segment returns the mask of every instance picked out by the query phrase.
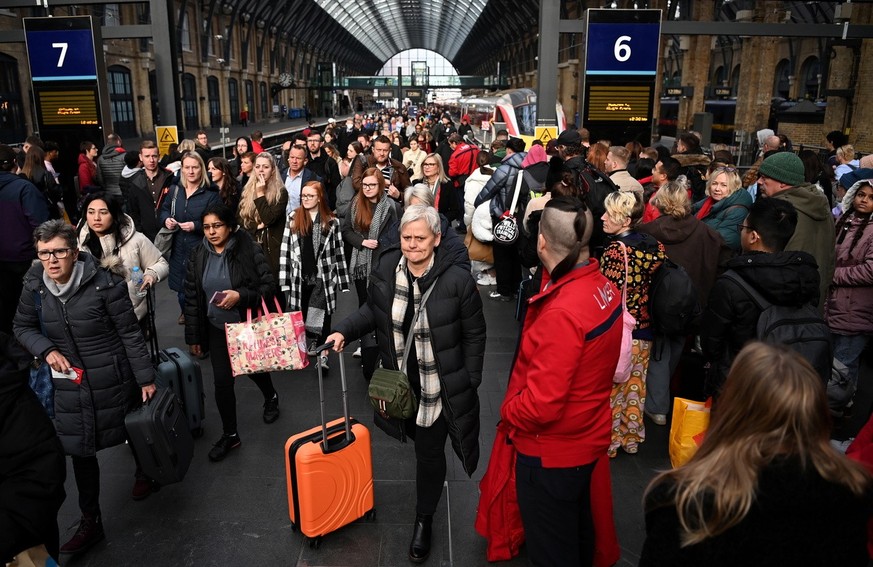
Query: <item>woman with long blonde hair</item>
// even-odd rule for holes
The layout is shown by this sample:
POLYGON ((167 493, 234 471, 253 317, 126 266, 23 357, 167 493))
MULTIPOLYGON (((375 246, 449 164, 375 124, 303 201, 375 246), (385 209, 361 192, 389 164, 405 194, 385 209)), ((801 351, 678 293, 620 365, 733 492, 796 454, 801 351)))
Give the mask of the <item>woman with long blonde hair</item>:
POLYGON ((829 445, 830 422, 826 396, 819 375, 800 354, 785 347, 755 342, 746 346, 735 359, 701 447, 686 465, 658 476, 649 486, 645 499, 647 536, 639 565, 763 566, 767 565, 868 566, 866 547, 867 524, 873 499, 870 478, 861 466, 841 455, 829 445))
MULTIPOLYGON (((287 308, 291 311, 302 311, 305 323, 310 356, 314 356, 314 345, 323 343, 331 325, 331 316, 336 309, 337 289, 348 292, 350 283, 344 255, 339 222, 330 209, 323 184, 318 181, 309 181, 301 189, 301 206, 292 212, 282 240, 279 283, 281 291, 285 293, 287 308)), ((327 351, 323 351, 316 363, 327 371, 327 351)))
POLYGON ((238 215, 241 227, 250 233, 256 242, 262 246, 274 277, 278 281, 280 251, 286 220, 285 213, 289 196, 279 176, 273 156, 265 151, 256 156, 253 172, 243 191, 240 201, 238 215))

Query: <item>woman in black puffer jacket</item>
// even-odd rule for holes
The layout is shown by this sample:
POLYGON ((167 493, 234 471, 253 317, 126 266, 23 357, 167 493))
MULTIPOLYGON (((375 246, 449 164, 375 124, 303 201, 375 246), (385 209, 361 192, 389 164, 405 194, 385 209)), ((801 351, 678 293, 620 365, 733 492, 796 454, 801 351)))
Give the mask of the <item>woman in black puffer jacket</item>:
POLYGON ((469 270, 459 266, 440 246, 440 218, 435 209, 421 205, 407 207, 400 224, 400 247, 384 251, 370 276, 366 302, 358 311, 336 326, 336 331, 325 340, 334 342, 334 350, 341 351, 345 344, 375 330, 383 368, 398 368, 405 347, 410 348, 406 371, 412 390, 420 401, 417 415, 403 422, 376 415, 376 425, 403 441, 407 435, 415 439, 416 463, 417 512, 409 557, 418 564, 427 558, 430 548, 432 518, 441 495, 446 469, 445 442, 448 437, 467 474, 472 475, 478 463, 479 405, 477 390, 481 380, 486 335, 481 300, 469 270), (432 286, 432 291, 415 326, 415 339, 411 345, 404 345, 413 321, 414 307, 432 286))
MULTIPOLYGON (((98 265, 90 254, 78 250, 75 229, 60 219, 42 223, 33 234, 40 263, 33 265, 26 275, 14 323, 15 336, 30 353, 44 360, 56 371, 64 373, 74 368, 84 371, 80 384, 65 378, 54 378, 54 425, 64 449, 72 458, 82 516, 77 532, 61 549, 61 553, 75 554, 83 551, 104 537, 99 504, 100 474, 96 451, 124 443, 127 437, 124 422, 126 414, 153 395, 155 375, 143 336, 131 303, 124 274, 114 273, 98 265)), ((151 489, 150 482, 138 475, 133 494, 147 496, 151 489)))
MULTIPOLYGON (((238 230, 236 212, 221 202, 207 208, 200 219, 205 235, 202 243, 193 250, 189 259, 184 289, 185 299, 185 340, 196 357, 208 352, 212 363, 216 404, 223 424, 223 434, 208 455, 211 461, 223 460, 231 450, 240 446, 241 442, 237 431, 236 400, 234 391, 235 379, 232 374, 225 332, 225 323, 236 323, 246 319, 246 309, 259 307, 262 298, 270 303, 276 292, 275 281, 263 250, 245 230, 238 230), (211 300, 216 293, 224 295, 221 299, 211 300)), ((274 423, 279 416, 278 397, 269 373, 249 374, 265 398, 263 417, 265 423, 274 423)))

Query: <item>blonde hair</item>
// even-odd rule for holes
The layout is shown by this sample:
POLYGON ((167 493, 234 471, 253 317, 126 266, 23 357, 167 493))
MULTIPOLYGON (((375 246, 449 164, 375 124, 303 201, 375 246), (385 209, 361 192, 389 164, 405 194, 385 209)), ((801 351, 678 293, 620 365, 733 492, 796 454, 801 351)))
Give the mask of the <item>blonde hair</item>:
POLYGON ((849 162, 855 159, 855 150, 853 146, 849 144, 846 144, 836 149, 836 157, 845 160, 849 162))
MULTIPOLYGON (((256 196, 258 178, 253 172, 245 186, 240 200, 238 217, 242 226, 248 229, 254 228, 262 222, 259 214, 254 203, 256 196)), ((271 168, 271 176, 266 180, 265 197, 269 204, 274 205, 278 203, 282 193, 285 189, 279 176, 273 156, 267 152, 262 152, 256 156, 255 160, 260 159, 270 160, 271 168)))
POLYGON ((607 195, 604 204, 606 213, 612 221, 617 224, 622 224, 626 218, 631 218, 631 227, 635 226, 642 217, 644 209, 642 200, 636 192, 624 191, 615 191, 607 195))
POLYGON ((676 219, 680 219, 684 218, 690 214, 691 207, 687 192, 687 186, 678 180, 673 181, 669 181, 660 188, 652 199, 652 203, 662 214, 670 216, 676 219))
POLYGON ((181 153, 187 152, 195 150, 196 146, 194 141, 189 139, 184 139, 179 142, 177 149, 178 152, 181 153))
MULTIPOLYGON (((195 151, 188 151, 183 153, 180 163, 183 167, 185 159, 193 159, 197 161, 200 167, 200 178, 197 186, 200 188, 206 187, 209 183, 206 166, 201 156, 195 151)), ((181 182, 184 187, 186 185, 186 181, 183 175, 181 181, 181 182)))
POLYGON ((449 179, 445 171, 442 159, 440 155, 436 153, 431 153, 426 155, 422 163, 428 159, 433 158, 437 165, 438 175, 438 182, 443 183, 449 180, 449 179))
POLYGON ((723 165, 713 169, 712 172, 707 180, 706 189, 706 194, 710 196, 710 186, 718 176, 723 174, 726 176, 728 188, 728 195, 731 195, 742 187, 742 181, 735 166, 723 165))
POLYGON ((657 485, 665 482, 675 484, 675 491, 671 492, 681 528, 681 547, 690 546, 723 533, 740 523, 747 515, 755 500, 759 474, 777 458, 792 457, 799 459, 802 468, 813 468, 825 481, 842 485, 858 496, 863 494, 870 483, 870 476, 861 466, 835 451, 829 444, 830 423, 825 391, 817 373, 801 355, 783 346, 752 342, 740 351, 732 366, 717 407, 713 411, 709 429, 699 450, 685 466, 663 473, 654 479, 647 489, 647 495, 657 485))

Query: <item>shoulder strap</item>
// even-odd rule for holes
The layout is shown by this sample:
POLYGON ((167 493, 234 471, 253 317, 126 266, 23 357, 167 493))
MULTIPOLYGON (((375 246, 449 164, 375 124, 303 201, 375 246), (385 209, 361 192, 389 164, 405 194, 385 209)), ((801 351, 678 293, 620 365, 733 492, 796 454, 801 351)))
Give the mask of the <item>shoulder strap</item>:
POLYGON ((518 200, 523 179, 522 169, 518 168, 516 175, 515 187, 511 204, 510 208, 508 210, 510 215, 514 215, 518 200))
POLYGON ((38 290, 34 290, 33 294, 35 307, 36 309, 40 325, 41 334, 46 337, 48 336, 46 330, 44 323, 42 311, 41 296, 38 290))
POLYGON ((404 353, 402 358, 400 370, 405 372, 408 358, 410 350, 409 345, 413 339, 415 327, 417 320, 438 280, 438 276, 432 284, 424 293, 421 298, 418 309, 416 311, 410 326, 410 328, 404 344, 404 353))
POLYGON ((625 272, 625 276, 623 284, 622 293, 622 299, 624 308, 627 309, 627 284, 629 276, 629 263, 627 247, 621 240, 616 240, 622 249, 624 257, 625 272))
POLYGON ((770 307, 771 303, 764 298, 759 292, 750 285, 737 273, 733 270, 727 270, 723 275, 735 283, 746 292, 746 293, 761 311, 770 307))

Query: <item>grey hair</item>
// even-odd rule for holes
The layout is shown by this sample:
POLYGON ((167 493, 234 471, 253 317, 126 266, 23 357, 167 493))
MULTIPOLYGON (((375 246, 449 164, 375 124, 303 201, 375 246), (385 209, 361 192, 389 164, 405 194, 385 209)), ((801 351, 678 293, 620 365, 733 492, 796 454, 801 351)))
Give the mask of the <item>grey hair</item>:
POLYGON ((423 205, 413 205, 406 208, 400 222, 400 232, 408 224, 420 220, 424 220, 426 224, 433 234, 437 235, 441 234, 441 223, 439 214, 434 207, 423 205))
POLYGON ((78 241, 74 227, 61 219, 57 219, 44 222, 35 229, 33 235, 35 248, 40 241, 44 243, 50 241, 57 237, 64 238, 66 246, 74 250, 78 249, 78 241))
POLYGON ((411 206, 411 200, 416 197, 421 203, 431 207, 433 207, 435 202, 435 197, 428 185, 423 183, 418 183, 409 188, 408 187, 404 193, 404 206, 407 207, 411 206))

